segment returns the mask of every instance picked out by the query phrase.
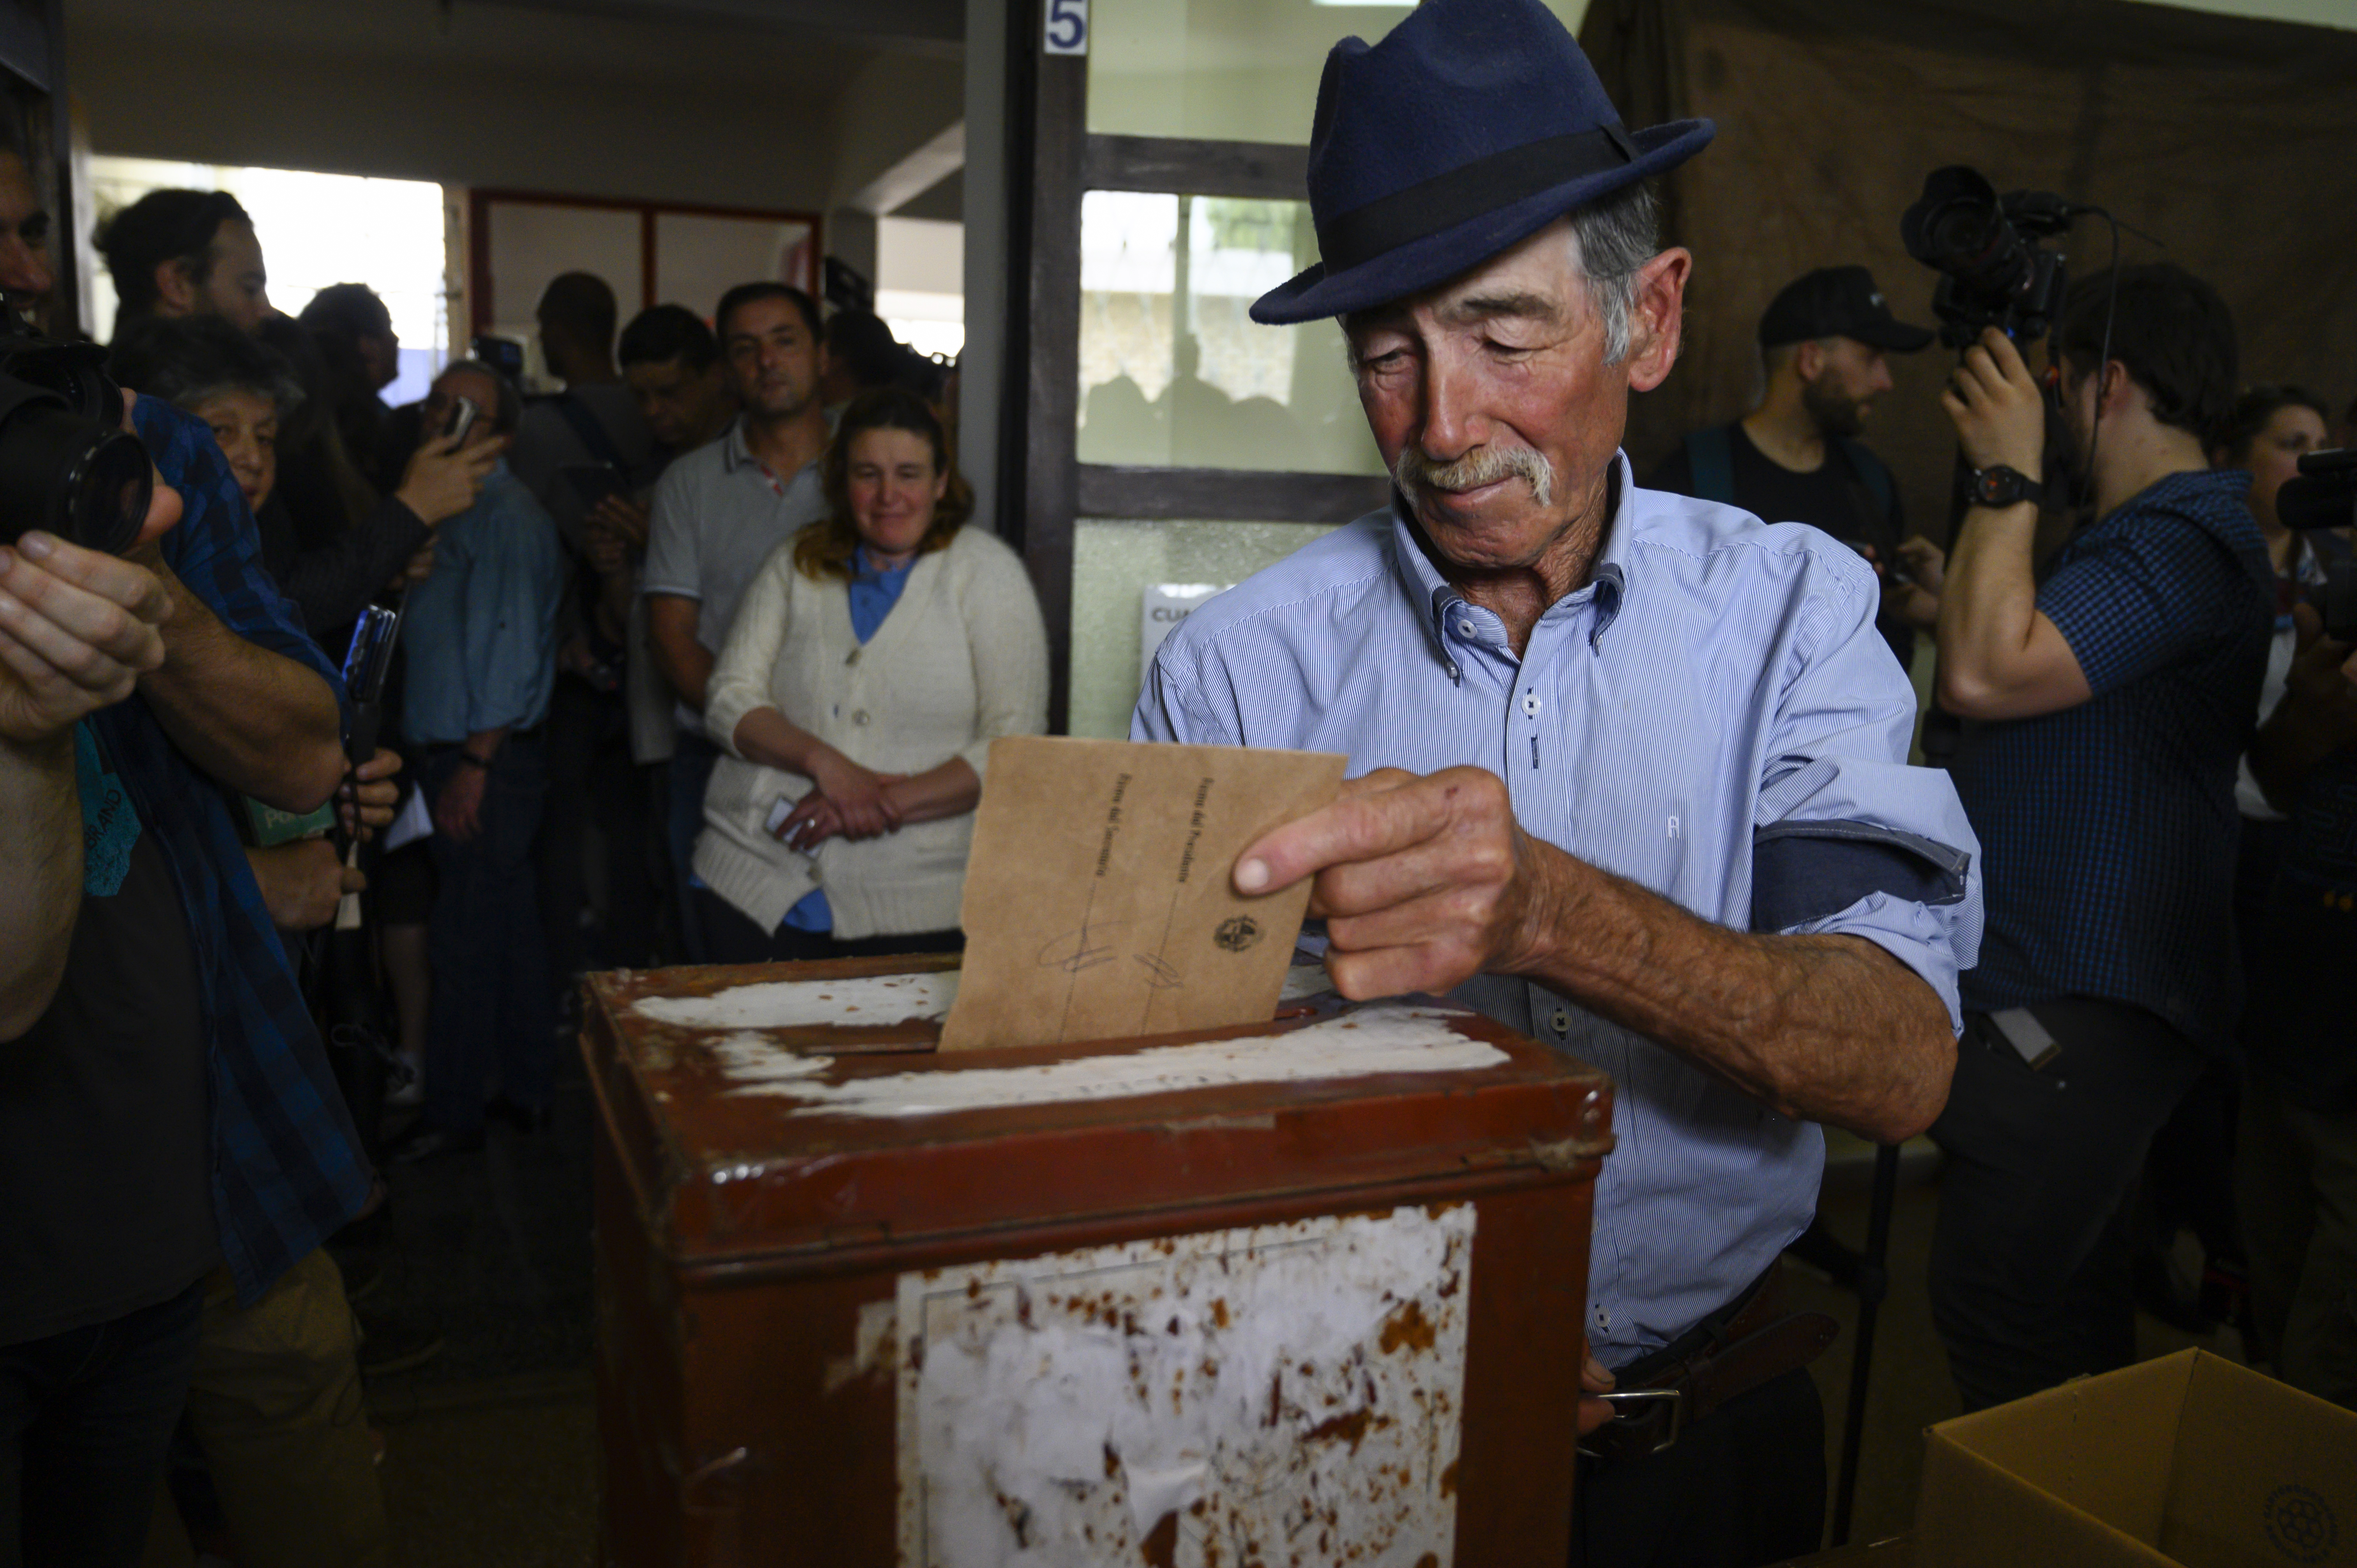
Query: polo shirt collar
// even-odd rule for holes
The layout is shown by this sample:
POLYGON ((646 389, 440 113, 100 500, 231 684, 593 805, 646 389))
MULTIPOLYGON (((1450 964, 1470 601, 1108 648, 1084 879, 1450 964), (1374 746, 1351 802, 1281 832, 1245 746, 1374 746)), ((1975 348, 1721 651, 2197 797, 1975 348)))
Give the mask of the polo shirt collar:
MULTIPOLYGON (((1540 618, 1542 623, 1575 613, 1592 600, 1596 608, 1588 639, 1595 649, 1624 607, 1628 592, 1630 543, 1634 529, 1635 489, 1632 470, 1625 453, 1615 452, 1614 506, 1587 585, 1551 605, 1540 618)), ((1424 621, 1436 652, 1455 681, 1460 677, 1449 634, 1449 620, 1458 618, 1469 603, 1462 594, 1438 572, 1420 544, 1404 499, 1394 488, 1392 499, 1393 552, 1396 571, 1412 601, 1426 608, 1424 621)))
POLYGON ((759 461, 750 451, 743 433, 743 416, 741 413, 731 420, 723 438, 724 470, 732 474, 748 463, 759 465, 759 461))

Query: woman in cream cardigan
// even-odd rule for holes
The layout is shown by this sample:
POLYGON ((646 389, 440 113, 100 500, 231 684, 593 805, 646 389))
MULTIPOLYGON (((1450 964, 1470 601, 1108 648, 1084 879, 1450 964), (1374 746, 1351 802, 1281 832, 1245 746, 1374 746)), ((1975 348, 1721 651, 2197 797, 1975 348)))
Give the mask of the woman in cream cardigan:
POLYGON ((996 736, 1045 732, 1048 659, 1043 617, 1020 559, 996 537, 964 526, 972 497, 951 470, 942 426, 920 398, 888 388, 861 395, 845 412, 821 464, 831 516, 804 529, 770 555, 745 594, 706 690, 705 722, 712 738, 726 749, 708 786, 693 867, 705 886, 695 892, 714 961, 737 962, 958 949, 962 885, 989 742, 996 736))

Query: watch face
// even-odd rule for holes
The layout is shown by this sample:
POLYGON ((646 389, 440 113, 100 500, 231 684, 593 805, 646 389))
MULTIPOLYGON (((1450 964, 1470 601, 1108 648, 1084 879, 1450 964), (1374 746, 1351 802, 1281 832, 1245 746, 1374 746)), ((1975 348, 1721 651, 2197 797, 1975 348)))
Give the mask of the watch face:
POLYGON ((1977 472, 1974 477, 1975 498, 1983 504, 1992 506, 2010 505, 2026 498, 2029 487, 2024 476, 2008 467, 1997 467, 1977 472))

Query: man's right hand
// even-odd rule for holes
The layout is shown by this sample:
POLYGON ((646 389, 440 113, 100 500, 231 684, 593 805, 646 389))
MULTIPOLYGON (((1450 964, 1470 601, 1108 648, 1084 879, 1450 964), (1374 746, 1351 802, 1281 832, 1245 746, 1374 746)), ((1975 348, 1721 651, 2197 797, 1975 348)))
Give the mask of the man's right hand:
POLYGON ((437 435, 424 443, 410 459, 394 496, 431 528, 472 506, 479 495, 482 486, 507 444, 504 439, 478 440, 461 449, 457 437, 437 435))
POLYGON ((2357 647, 2323 636, 2321 618, 2312 606, 2303 603, 2294 606, 2296 652, 2287 675, 2285 703, 2290 716, 2287 719, 2309 732, 2316 749, 2330 754, 2357 742, 2357 647))
POLYGON ((587 513, 586 521, 591 529, 608 531, 631 552, 642 551, 649 540, 650 510, 630 498, 610 495, 604 498, 587 513))
POLYGON ((156 575, 126 560, 72 545, 46 533, 33 531, 11 547, 0 546, 0 739, 22 745, 51 740, 89 714, 130 696, 139 675, 161 666, 165 649, 159 628, 171 613, 168 593, 156 575))

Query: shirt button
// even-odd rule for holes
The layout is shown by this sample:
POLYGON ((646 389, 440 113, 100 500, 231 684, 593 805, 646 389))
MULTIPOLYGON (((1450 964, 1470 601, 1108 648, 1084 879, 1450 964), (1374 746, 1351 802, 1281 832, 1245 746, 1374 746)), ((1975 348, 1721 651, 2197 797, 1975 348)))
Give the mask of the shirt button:
POLYGON ((1522 708, 1526 715, 1536 717, 1543 706, 1543 701, 1534 693, 1526 693, 1522 701, 1522 708))
POLYGON ((856 725, 864 726, 869 723, 869 714, 866 709, 855 710, 853 716, 853 721, 856 725))
POLYGON ((1477 635, 1476 624, 1467 619, 1458 622, 1458 630, 1460 636, 1470 639, 1477 635))
POLYGON ((1567 1033, 1572 1020, 1566 1009, 1558 1008, 1551 1015, 1549 1021, 1550 1027, 1559 1035, 1567 1033))

